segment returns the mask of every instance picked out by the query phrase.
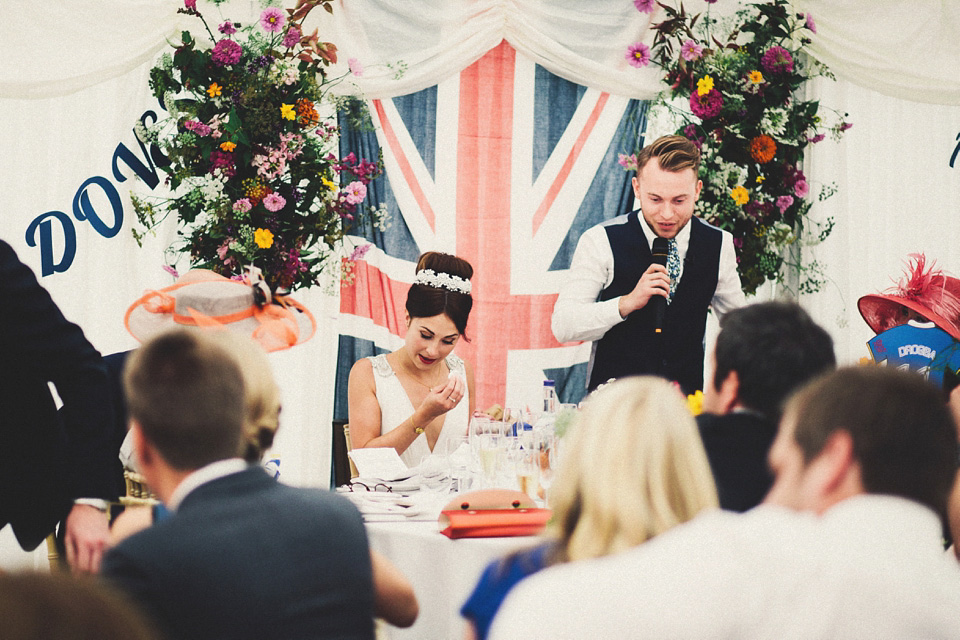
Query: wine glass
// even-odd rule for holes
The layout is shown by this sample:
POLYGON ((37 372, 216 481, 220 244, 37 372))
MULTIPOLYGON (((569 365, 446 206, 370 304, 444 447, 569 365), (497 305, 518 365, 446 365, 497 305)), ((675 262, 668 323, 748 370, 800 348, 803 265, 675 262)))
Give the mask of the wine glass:
POLYGON ((536 502, 538 495, 539 464, 538 462, 539 452, 534 449, 522 449, 517 452, 516 461, 516 474, 518 489, 526 494, 536 502))

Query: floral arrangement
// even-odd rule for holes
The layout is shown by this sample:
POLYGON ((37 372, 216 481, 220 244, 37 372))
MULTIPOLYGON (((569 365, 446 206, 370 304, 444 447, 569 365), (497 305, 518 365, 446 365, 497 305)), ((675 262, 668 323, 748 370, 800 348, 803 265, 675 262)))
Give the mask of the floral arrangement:
MULTIPOLYGON (((822 266, 814 260, 800 265, 799 245, 820 243, 832 231, 833 219, 817 224, 808 217, 812 202, 810 185, 801 167, 806 146, 821 142, 829 134, 835 141, 853 125, 836 116, 828 127, 817 101, 802 100, 802 84, 818 75, 834 78, 827 68, 803 53, 817 27, 811 15, 791 11, 789 0, 773 0, 746 6, 725 22, 700 14, 692 15, 655 0, 633 0, 639 11, 651 12, 659 5, 666 12, 666 19, 652 27, 656 32, 652 48, 640 42, 629 46, 625 58, 637 68, 654 62, 664 70, 666 88, 655 105, 677 128, 675 132, 693 141, 702 151, 700 175, 704 185, 698 205, 699 217, 733 234, 743 290, 750 295, 767 280, 783 284, 786 269, 794 269, 800 274, 799 293, 816 292, 825 282, 822 266)), ((636 171, 636 155, 621 154, 621 165, 636 171)), ((835 185, 824 185, 816 197, 822 201, 835 193, 835 185)))
MULTIPOLYGON (((287 292, 317 284, 323 272, 341 269, 341 240, 353 226, 371 224, 383 228, 386 222, 386 209, 363 206, 369 182, 382 173, 380 164, 349 156, 338 158, 335 115, 321 116, 318 109, 333 84, 344 79, 327 76, 327 67, 336 61, 336 46, 303 31, 303 20, 318 5, 331 12, 331 0, 298 0, 294 9, 265 8, 256 24, 243 25, 224 19, 213 31, 193 0, 186 0, 180 12, 197 18, 205 33, 197 39, 187 30, 150 72, 150 87, 169 115, 148 127, 139 122, 136 131, 142 141, 155 143, 171 161, 164 168, 173 197, 132 198, 139 223, 150 232, 171 213, 178 219, 178 239, 170 251, 188 254, 191 266, 207 268, 228 277, 240 277, 248 265, 259 267, 272 291, 287 292)), ((351 72, 360 74, 359 64, 351 60, 351 72)), ((140 243, 144 233, 134 228, 134 235, 140 243)), ((217 6, 226 0, 210 0, 217 6)))

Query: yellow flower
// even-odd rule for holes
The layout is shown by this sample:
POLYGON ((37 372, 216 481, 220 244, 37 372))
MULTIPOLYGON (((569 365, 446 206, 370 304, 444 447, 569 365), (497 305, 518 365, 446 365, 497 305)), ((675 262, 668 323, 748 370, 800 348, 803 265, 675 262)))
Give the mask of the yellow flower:
POLYGON ((745 204, 749 201, 749 194, 745 187, 739 185, 731 191, 730 196, 732 197, 736 204, 741 206, 745 204))
POLYGON ((338 190, 337 185, 326 177, 322 177, 321 180, 323 185, 327 187, 329 190, 334 192, 338 190))
POLYGON ((212 98, 213 97, 220 96, 222 91, 222 87, 215 82, 208 87, 207 91, 208 95, 212 98))
POLYGON ((273 233, 267 229, 259 228, 255 230, 254 237, 255 242, 261 249, 268 249, 272 246, 274 239, 273 233))
POLYGON ((759 184, 761 184, 764 182, 765 178, 766 177, 762 175, 758 175, 756 178, 756 182, 759 184))
POLYGON ((714 79, 709 75, 707 75, 697 81, 697 89, 698 95, 704 95, 710 92, 714 87, 714 79))
POLYGON ((283 103, 281 107, 281 116, 286 119, 293 120, 296 118, 296 114, 295 105, 283 103))
POLYGON ((749 72, 748 77, 750 81, 755 84, 759 84, 765 81, 762 74, 760 71, 755 70, 749 72))
POLYGON ((237 146, 234 142, 226 141, 220 144, 220 150, 227 152, 232 152, 237 146))
POLYGON ((703 392, 698 389, 695 393, 691 394, 686 397, 688 409, 691 411, 692 415, 696 416, 701 414, 703 410, 703 392))

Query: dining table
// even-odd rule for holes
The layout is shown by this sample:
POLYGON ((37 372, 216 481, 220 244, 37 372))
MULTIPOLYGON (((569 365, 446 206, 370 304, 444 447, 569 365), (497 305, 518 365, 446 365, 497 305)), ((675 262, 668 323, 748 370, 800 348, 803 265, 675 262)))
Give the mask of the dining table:
POLYGON ((413 520, 366 522, 366 528, 371 548, 386 556, 412 582, 419 604, 419 616, 411 627, 402 629, 378 621, 377 639, 456 640, 464 637, 465 620, 460 616, 460 608, 472 592, 483 570, 490 562, 514 551, 534 546, 542 541, 541 536, 486 537, 451 539, 442 534, 437 520, 413 520))

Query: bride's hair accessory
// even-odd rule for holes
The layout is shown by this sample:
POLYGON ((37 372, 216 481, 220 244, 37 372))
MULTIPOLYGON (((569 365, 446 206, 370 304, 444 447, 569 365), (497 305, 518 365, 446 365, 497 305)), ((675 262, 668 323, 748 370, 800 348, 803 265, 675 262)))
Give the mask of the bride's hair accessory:
POLYGON ((458 276, 443 272, 438 273, 431 269, 423 269, 416 273, 414 280, 414 284, 419 284, 439 288, 444 288, 456 292, 466 294, 470 294, 472 289, 470 281, 462 278, 458 276))

